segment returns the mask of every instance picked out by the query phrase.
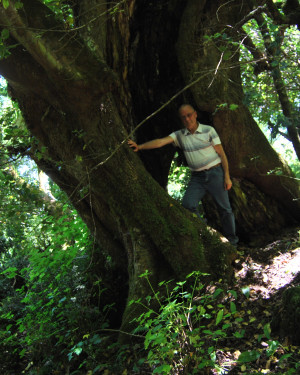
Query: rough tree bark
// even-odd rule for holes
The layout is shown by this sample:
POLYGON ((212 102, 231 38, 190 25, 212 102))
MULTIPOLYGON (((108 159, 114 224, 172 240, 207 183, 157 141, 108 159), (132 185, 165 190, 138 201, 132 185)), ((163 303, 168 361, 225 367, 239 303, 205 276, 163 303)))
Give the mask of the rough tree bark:
MULTIPOLYGON (((12 98, 18 101, 29 130, 38 142, 37 149, 45 148, 42 159, 36 158, 38 164, 66 193, 101 245, 102 251, 111 258, 110 273, 122 278, 123 301, 144 296, 148 293, 148 286, 138 276, 147 269, 151 272, 153 283, 172 277, 181 278, 194 269, 209 273, 214 277, 231 277, 231 263, 235 253, 232 247, 169 197, 163 188, 167 180, 168 169, 174 153, 172 147, 154 152, 146 152, 141 156, 144 163, 123 142, 137 123, 159 107, 195 78, 199 81, 191 89, 175 99, 139 130, 137 136, 139 140, 167 135, 179 126, 175 108, 184 101, 189 101, 199 109, 200 120, 210 122, 215 126, 223 141, 235 182, 234 206, 241 212, 237 217, 241 233, 263 226, 268 232, 299 218, 298 191, 289 171, 269 145, 243 104, 237 50, 227 61, 212 42, 204 43, 204 35, 211 35, 243 18, 250 10, 234 2, 190 1, 149 2, 145 0, 120 1, 117 5, 108 1, 84 0, 72 2, 76 8, 75 29, 67 29, 39 0, 23 0, 24 7, 17 11, 13 0, 6 9, 0 4, 0 22, 3 28, 9 29, 10 37, 7 42, 15 45, 7 58, 0 61, 0 73, 7 79, 12 98), (234 103, 240 105, 236 111, 217 110, 221 103, 234 103), (267 171, 278 168, 288 177, 269 176, 267 171), (249 200, 255 207, 255 213, 248 208, 249 200)), ((124 311, 121 329, 129 330, 131 318, 139 313, 127 305, 124 311)))

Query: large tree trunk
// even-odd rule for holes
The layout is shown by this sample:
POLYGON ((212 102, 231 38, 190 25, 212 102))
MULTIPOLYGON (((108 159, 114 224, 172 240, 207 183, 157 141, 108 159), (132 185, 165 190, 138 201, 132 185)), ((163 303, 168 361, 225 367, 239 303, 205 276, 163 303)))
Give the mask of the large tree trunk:
MULTIPOLYGON (((217 31, 225 24, 239 20, 247 9, 231 17, 232 10, 227 3, 195 0, 185 2, 173 0, 166 3, 142 1, 121 2, 116 12, 106 12, 112 6, 109 2, 88 0, 77 1, 76 31, 65 29, 38 0, 25 0, 23 9, 16 11, 12 0, 7 10, 0 4, 0 21, 10 29, 10 43, 17 44, 8 58, 0 61, 0 72, 8 81, 12 97, 18 101, 28 127, 38 141, 37 150, 44 152, 35 157, 40 167, 64 190, 101 245, 103 251, 111 260, 111 272, 122 276, 124 291, 123 299, 132 299, 147 295, 148 287, 138 276, 149 269, 153 283, 170 278, 181 278, 194 269, 207 272, 214 277, 231 277, 231 264, 234 254, 233 248, 169 197, 162 187, 166 184, 169 166, 174 153, 172 147, 156 152, 145 152, 141 158, 158 183, 152 178, 137 155, 124 144, 120 146, 137 122, 159 107, 186 84, 200 75, 206 75, 192 89, 179 97, 139 130, 138 135, 139 140, 167 135, 179 126, 175 110, 182 101, 189 101, 200 109, 200 120, 209 121, 215 126, 221 137, 230 162, 232 176, 238 179, 235 184, 236 205, 243 213, 237 216, 241 234, 245 222, 248 231, 269 220, 285 225, 299 216, 299 201, 292 200, 298 196, 297 188, 290 178, 290 173, 269 145, 241 101, 242 92, 238 67, 227 69, 230 64, 237 62, 237 54, 217 68, 221 56, 215 46, 203 43, 203 36, 217 31), (216 111, 218 105, 225 102, 239 104, 237 111, 216 111), (268 176, 267 171, 280 167, 289 177, 268 176), (248 209, 249 195, 257 213, 248 209), (257 190, 255 200, 252 193, 257 190)), ((121 329, 129 329, 129 322, 138 312, 126 306, 121 329)))
MULTIPOLYGON (((239 62, 239 54, 236 46, 232 47, 228 42, 214 38, 215 34, 227 33, 233 40, 240 40, 238 29, 234 28, 252 9, 237 2, 226 3, 218 1, 212 2, 195 0, 183 4, 179 2, 170 2, 168 6, 156 8, 155 21, 153 21, 153 4, 142 3, 137 11, 137 25, 132 34, 134 39, 135 63, 131 79, 134 83, 131 90, 135 112, 139 120, 158 107, 180 88, 192 82, 197 81, 190 89, 171 103, 160 116, 155 117, 147 126, 138 132, 138 141, 142 142, 153 137, 166 136, 176 127, 180 125, 176 116, 176 110, 182 102, 189 102, 197 107, 200 121, 213 125, 219 133, 229 160, 231 175, 235 177, 233 189, 230 193, 240 238, 245 241, 251 240, 251 235, 258 232, 275 233, 294 219, 299 220, 299 188, 289 169, 272 148, 243 103, 243 94, 239 62), (230 110, 231 103, 238 107, 234 110, 230 110)), ((162 177, 162 171, 168 169, 170 160, 173 154, 171 146, 167 151, 159 150, 143 153, 142 158, 151 174, 163 185, 165 181, 162 177)), ((209 222, 220 230, 216 210, 211 210, 211 202, 204 205, 209 222)))

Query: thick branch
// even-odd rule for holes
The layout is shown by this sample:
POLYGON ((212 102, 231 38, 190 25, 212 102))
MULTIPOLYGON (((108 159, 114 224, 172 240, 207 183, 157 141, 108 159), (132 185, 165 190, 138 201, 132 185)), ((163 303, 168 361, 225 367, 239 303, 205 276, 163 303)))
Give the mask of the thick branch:
MULTIPOLYGON (((265 0, 265 13, 267 13, 269 17, 273 20, 275 24, 280 25, 297 25, 299 30, 300 24, 300 5, 299 0, 286 0, 286 1, 282 9, 283 13, 280 12, 278 7, 273 0, 265 0)), ((254 8, 256 6, 254 1, 250 1, 254 8)), ((262 12, 256 12, 255 16, 260 13, 262 12)), ((258 7, 252 12, 254 12, 260 7, 258 7)))
MULTIPOLYGON (((60 77, 69 80, 84 80, 90 82, 94 80, 95 75, 99 77, 103 83, 111 85, 111 81, 115 80, 113 73, 109 70, 105 63, 100 61, 96 61, 76 36, 69 33, 64 29, 64 25, 58 22, 52 12, 40 2, 36 0, 23 0, 23 9, 17 10, 11 1, 7 10, 0 4, 0 20, 3 28, 8 28, 12 36, 31 54, 35 61, 45 69, 50 74, 60 75, 60 77)), ((105 92, 109 88, 105 88, 105 92)))
POLYGON ((288 22, 287 17, 281 13, 279 11, 277 7, 274 3, 273 0, 266 0, 266 3, 269 16, 273 19, 276 24, 287 24, 288 22))
POLYGON ((252 55, 255 61, 256 61, 255 66, 254 73, 257 75, 263 71, 270 70, 270 67, 267 60, 267 56, 258 48, 256 46, 248 34, 242 41, 244 45, 249 51, 252 55))
MULTIPOLYGON (((22 13, 17 11, 11 3, 10 6, 6 9, 1 6, 0 9, 0 15, 3 26, 9 29, 11 35, 23 45, 27 49, 37 62, 47 69, 62 71, 64 68, 61 61, 60 61, 57 53, 55 54, 49 47, 49 42, 46 38, 42 38, 42 33, 41 29, 38 31, 34 30, 35 25, 30 25, 30 16, 25 19, 25 13, 28 14, 25 9, 22 13)), ((46 32, 45 28, 42 32, 46 32)))
MULTIPOLYGON (((17 99, 20 100, 20 93, 27 95, 26 93, 34 94, 43 98, 47 98, 47 102, 54 106, 56 108, 60 108, 60 99, 55 92, 56 91, 54 85, 50 80, 45 70, 38 64, 34 60, 30 54, 20 46, 16 46, 12 51, 11 55, 5 59, 0 59, 0 73, 7 81, 9 85, 8 88, 8 93, 13 100, 17 99)), ((9 41, 13 42, 12 37, 9 41)))

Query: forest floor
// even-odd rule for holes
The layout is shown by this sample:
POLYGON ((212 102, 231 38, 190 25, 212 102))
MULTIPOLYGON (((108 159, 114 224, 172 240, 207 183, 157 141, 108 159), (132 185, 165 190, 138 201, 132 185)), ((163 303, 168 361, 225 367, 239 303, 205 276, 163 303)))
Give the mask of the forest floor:
MULTIPOLYGON (((237 295, 235 302, 240 319, 240 323, 235 325, 236 332, 245 331, 244 337, 238 338, 231 333, 217 342, 207 344, 216 346, 216 362, 219 366, 219 372, 215 369, 197 370, 194 366, 195 362, 191 361, 187 369, 171 373, 185 375, 196 374, 215 375, 282 374, 286 375, 300 374, 300 345, 296 345, 285 331, 282 335, 270 329, 270 324, 278 311, 284 291, 288 288, 300 285, 300 228, 292 228, 263 244, 254 243, 250 246, 238 246, 238 258, 235 262, 235 284, 224 286, 236 291, 237 295), (240 355, 248 351, 255 359, 241 363, 236 362, 240 355)), ((103 365, 99 366, 97 371, 53 372, 28 372, 23 370, 22 372, 4 372, 0 362, 0 375, 33 374, 64 374, 139 375, 162 374, 157 367, 149 366, 146 359, 147 354, 143 348, 143 342, 122 348, 115 344, 103 348, 102 352, 103 356, 100 360, 103 365)), ((194 353, 187 353, 187 360, 190 360, 189 355, 194 353)), ((224 288, 221 282, 218 287, 224 288)))
MULTIPOLYGON (((280 233, 277 237, 265 244, 254 244, 250 247, 246 246, 239 246, 238 251, 239 256, 235 263, 235 285, 229 287, 239 292, 237 307, 243 317, 240 328, 245 328, 245 336, 241 340, 231 336, 222 341, 223 346, 216 352, 217 362, 223 370, 214 369, 198 373, 210 375, 225 374, 233 375, 264 374, 300 374, 300 346, 296 345, 287 334, 281 335, 277 332, 271 332, 270 325, 274 314, 278 314, 278 309, 282 300, 282 295, 287 288, 300 285, 300 233, 299 228, 293 228, 280 233), (237 359, 241 353, 247 351, 253 353, 259 357, 251 362, 237 363, 237 359)), ((131 360, 129 354, 128 363, 129 367, 119 374, 150 374, 154 371, 141 367, 140 371, 133 371, 130 364, 131 360)), ((181 371, 177 374, 198 374, 197 370, 181 371)), ((111 374, 118 375, 118 373, 107 369, 100 374, 110 375, 111 374)), ((136 362, 137 358, 132 355, 132 360, 136 362)))
MULTIPOLYGON (((275 313, 277 315, 281 305, 283 292, 288 288, 300 285, 300 233, 299 228, 292 228, 279 234, 277 239, 261 246, 251 247, 239 247, 239 257, 236 261, 236 283, 235 288, 242 290, 249 289, 249 297, 242 302, 243 310, 251 315, 247 328, 248 335, 240 342, 239 349, 234 353, 229 353, 227 357, 237 357, 242 352, 248 350, 262 352, 262 348, 269 348, 272 341, 275 350, 276 342, 279 344, 273 355, 266 356, 267 350, 253 363, 251 363, 251 370, 247 369, 247 365, 235 367, 226 373, 231 374, 248 374, 252 373, 271 374, 300 374, 300 367, 295 369, 300 362, 300 346, 293 345, 293 341, 291 337, 286 334, 281 335, 277 332, 270 332, 272 339, 268 341, 267 337, 260 338, 263 326, 267 322, 272 322, 275 313), (279 358, 287 354, 291 355, 284 361, 280 362, 279 358)), ((223 361, 226 360, 226 353, 222 352, 220 357, 224 356, 223 361)))

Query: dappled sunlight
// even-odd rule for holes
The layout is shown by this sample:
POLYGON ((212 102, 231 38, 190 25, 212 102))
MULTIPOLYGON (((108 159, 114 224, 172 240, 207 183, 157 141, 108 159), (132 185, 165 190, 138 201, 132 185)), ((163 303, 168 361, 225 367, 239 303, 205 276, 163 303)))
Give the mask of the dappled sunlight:
POLYGON ((291 283, 295 278, 300 271, 300 247, 294 250, 289 253, 285 254, 275 257, 272 265, 273 267, 268 266, 266 268, 265 266, 266 278, 268 277, 268 281, 272 290, 276 290, 277 289, 285 286, 291 283), (275 268, 275 272, 271 270, 275 268))
POLYGON ((249 253, 241 263, 240 268, 235 274, 240 283, 247 283, 250 289, 250 295, 251 299, 264 298, 270 298, 281 289, 293 283, 293 282, 300 273, 300 252, 299 241, 297 241, 297 230, 294 234, 294 244, 292 239, 284 239, 273 242, 263 248, 253 249, 253 254, 251 253, 251 249, 249 249, 249 253))

